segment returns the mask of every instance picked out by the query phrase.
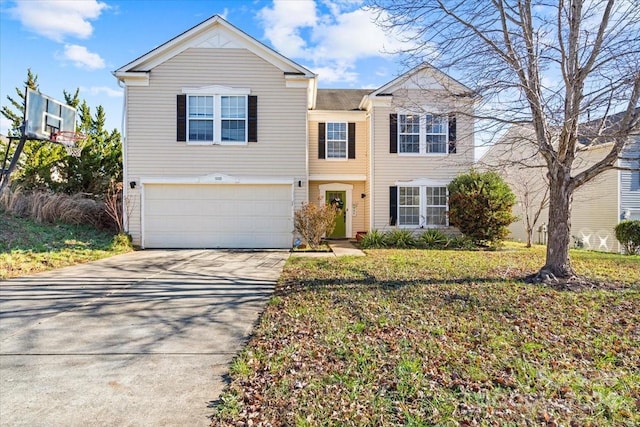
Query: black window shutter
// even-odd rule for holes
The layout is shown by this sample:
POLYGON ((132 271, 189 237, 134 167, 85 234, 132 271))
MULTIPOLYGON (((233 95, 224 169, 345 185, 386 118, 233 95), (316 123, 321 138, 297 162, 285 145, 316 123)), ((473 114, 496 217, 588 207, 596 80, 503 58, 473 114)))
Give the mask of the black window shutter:
POLYGON ((318 158, 320 159, 324 159, 326 158, 325 149, 325 123, 323 122, 319 122, 318 125, 318 158))
POLYGON ((452 154, 456 153, 456 118, 455 114, 450 114, 449 117, 448 129, 449 137, 449 146, 448 151, 451 155, 452 154))
POLYGON ((356 157, 356 123, 351 122, 349 123, 348 124, 348 158, 351 159, 355 159, 356 157))
POLYGON ((257 123, 258 125, 257 114, 257 96, 248 95, 248 142, 258 142, 258 130, 257 123))
POLYGON ((397 129, 397 114, 390 114, 390 144, 389 149, 390 147, 390 153, 397 153, 398 140, 397 129))
POLYGON ((391 186, 389 194, 390 194, 390 204, 389 202, 390 209, 389 214, 390 212, 390 225, 395 226, 397 222, 398 208, 398 186, 391 186))
POLYGON ((187 116, 186 107, 186 102, 187 94, 178 94, 177 97, 177 141, 186 141, 187 116))

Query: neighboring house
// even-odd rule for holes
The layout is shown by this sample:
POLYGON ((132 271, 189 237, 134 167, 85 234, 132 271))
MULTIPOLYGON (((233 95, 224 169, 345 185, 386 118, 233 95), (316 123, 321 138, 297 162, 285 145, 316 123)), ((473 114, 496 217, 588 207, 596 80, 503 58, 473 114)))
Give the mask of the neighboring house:
POLYGON ((216 15, 115 71, 114 75, 125 85, 124 169, 126 226, 135 243, 147 248, 170 247, 289 248, 294 240, 293 211, 307 201, 336 203, 344 209, 332 237, 353 237, 359 231, 392 227, 448 227, 446 185, 461 172, 467 170, 473 161, 473 102, 468 89, 429 65, 416 68, 376 90, 317 89, 317 75, 275 52, 216 15))
MULTIPOLYGON (((617 163, 618 169, 608 170, 576 190, 573 198, 571 220, 571 233, 575 246, 598 251, 619 252, 621 247, 615 237, 614 227, 623 219, 640 219, 640 136, 634 135, 630 140, 617 163)), ((518 204, 513 212, 521 218, 510 226, 512 240, 526 241, 526 211, 528 207, 531 218, 540 207, 548 185, 545 179, 546 167, 542 158, 537 153, 533 132, 529 126, 514 126, 493 146, 486 152, 478 162, 481 168, 498 171, 507 181, 518 198, 518 204), (524 196, 526 191, 530 191, 528 204, 524 196)), ((587 168, 604 157, 611 148, 611 142, 596 143, 579 144, 574 165, 576 173, 587 168)), ((548 209, 546 205, 541 211, 533 233, 533 243, 544 242, 545 236, 538 230, 548 222, 548 209)))

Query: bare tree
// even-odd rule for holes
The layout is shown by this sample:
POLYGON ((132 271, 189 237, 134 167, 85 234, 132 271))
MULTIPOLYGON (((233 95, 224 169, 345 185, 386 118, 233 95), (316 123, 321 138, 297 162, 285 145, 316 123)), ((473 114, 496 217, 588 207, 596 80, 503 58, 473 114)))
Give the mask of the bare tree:
POLYGON ((544 181, 527 179, 514 183, 514 192, 521 206, 526 235, 527 235, 526 247, 531 247, 532 243, 533 233, 543 211, 548 207, 549 197, 549 185, 544 181))
POLYGON ((475 118, 496 128, 506 125, 527 124, 533 126, 535 150, 543 158, 549 185, 548 243, 545 264, 538 273, 538 279, 573 279, 575 275, 569 259, 571 208, 574 191, 603 172, 615 167, 632 134, 638 132, 640 111, 637 107, 640 96, 640 2, 636 0, 559 0, 555 2, 540 0, 493 0, 489 1, 441 0, 370 0, 370 6, 378 9, 378 23, 396 34, 405 34, 410 47, 402 53, 409 63, 428 62, 455 77, 475 91, 478 101, 475 118), (580 139, 587 143, 613 142, 607 155, 587 169, 576 171, 574 166, 580 139), (598 126, 582 126, 591 117, 603 117, 598 126), (615 113, 617 120, 609 120, 615 113))

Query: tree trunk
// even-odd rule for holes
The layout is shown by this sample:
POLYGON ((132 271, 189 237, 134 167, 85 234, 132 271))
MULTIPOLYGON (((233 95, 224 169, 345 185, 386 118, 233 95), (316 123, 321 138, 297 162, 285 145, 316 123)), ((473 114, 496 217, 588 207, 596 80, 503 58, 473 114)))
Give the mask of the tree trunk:
POLYGON ((571 237, 571 206, 573 195, 573 189, 570 183, 570 177, 568 173, 561 170, 555 176, 551 176, 550 183, 550 195, 548 229, 548 237, 546 257, 546 261, 544 266, 539 273, 543 278, 554 277, 560 279, 566 279, 576 276, 571 266, 569 256, 569 252, 571 237))

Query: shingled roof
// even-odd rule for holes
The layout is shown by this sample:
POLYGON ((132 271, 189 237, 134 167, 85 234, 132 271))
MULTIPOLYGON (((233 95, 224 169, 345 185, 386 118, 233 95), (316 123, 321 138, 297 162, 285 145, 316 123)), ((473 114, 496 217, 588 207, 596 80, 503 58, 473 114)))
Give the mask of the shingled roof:
POLYGON ((348 111, 357 111, 362 98, 366 95, 370 94, 373 91, 369 89, 317 89, 316 104, 315 110, 348 111))

